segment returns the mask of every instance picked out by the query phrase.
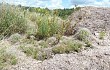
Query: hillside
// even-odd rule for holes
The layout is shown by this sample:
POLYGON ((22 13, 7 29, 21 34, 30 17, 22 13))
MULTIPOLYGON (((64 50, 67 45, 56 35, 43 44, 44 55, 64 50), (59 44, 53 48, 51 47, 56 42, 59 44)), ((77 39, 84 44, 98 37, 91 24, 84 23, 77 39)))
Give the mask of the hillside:
POLYGON ((4 37, 0 40, 0 69, 3 70, 110 70, 110 30, 109 32, 110 26, 110 8, 96 7, 82 7, 82 8, 78 10, 73 12, 68 18, 67 20, 63 20, 59 17, 55 15, 52 16, 48 14, 44 15, 34 12, 27 11, 23 10, 23 11, 16 9, 11 8, 11 10, 14 10, 14 12, 9 10, 8 8, 8 13, 6 12, 7 10, 3 11, 0 10, 0 14, 2 12, 3 17, 0 16, 1 25, 0 36, 4 37))

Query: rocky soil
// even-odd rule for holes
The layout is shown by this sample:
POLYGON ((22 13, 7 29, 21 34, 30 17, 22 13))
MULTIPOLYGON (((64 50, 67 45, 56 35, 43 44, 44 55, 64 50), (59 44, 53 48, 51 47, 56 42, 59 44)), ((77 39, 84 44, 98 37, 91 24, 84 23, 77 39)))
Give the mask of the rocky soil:
MULTIPOLYGON (((50 59, 42 61, 40 61, 30 58, 32 57, 27 57, 26 54, 25 54, 19 49, 17 48, 20 46, 19 43, 17 43, 13 45, 10 44, 9 41, 5 40, 2 41, 0 45, 5 46, 7 42, 8 45, 7 52, 14 54, 18 59, 18 63, 16 65, 10 66, 9 66, 7 70, 110 70, 110 35, 109 37, 110 33, 110 8, 106 8, 88 7, 83 7, 85 8, 80 8, 82 9, 72 14, 69 18, 71 20, 71 24, 73 25, 76 24, 76 26, 74 30, 72 31, 76 30, 76 31, 81 28, 86 28, 90 30, 91 31, 92 43, 93 43, 92 48, 87 48, 80 51, 82 52, 76 53, 77 52, 66 54, 57 54, 50 59), (98 38, 99 34, 100 31, 104 31, 103 30, 107 33, 103 41, 98 38), (98 45, 97 43, 98 41, 98 45)), ((70 38, 69 36, 68 38, 70 38)))

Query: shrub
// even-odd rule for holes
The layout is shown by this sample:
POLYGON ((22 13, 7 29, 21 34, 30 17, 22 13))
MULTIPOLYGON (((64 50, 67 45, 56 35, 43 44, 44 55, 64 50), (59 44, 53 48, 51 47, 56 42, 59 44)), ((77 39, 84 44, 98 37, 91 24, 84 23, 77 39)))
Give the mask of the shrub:
POLYGON ((0 8, 0 15, 1 13, 0 20, 0 31, 1 35, 8 36, 15 33, 25 33, 26 27, 26 23, 25 19, 22 14, 22 12, 18 9, 14 7, 10 6, 7 7, 6 5, 6 8, 4 4, 4 7, 0 8))
POLYGON ((87 47, 91 47, 92 45, 93 44, 89 41, 87 41, 85 42, 86 46, 87 47))
POLYGON ((35 13, 31 13, 33 12, 29 13, 29 19, 34 22, 35 22, 37 18, 37 14, 35 13))
POLYGON ((82 43, 78 41, 68 41, 67 44, 68 48, 67 52, 74 51, 79 52, 82 47, 82 43))
POLYGON ((106 35, 105 31, 101 31, 99 34, 99 39, 104 39, 105 33, 106 35))
POLYGON ((59 21, 58 17, 54 16, 53 17, 48 15, 43 15, 45 16, 39 15, 41 16, 37 18, 37 22, 36 22, 38 26, 37 38, 38 37, 41 39, 52 36, 52 35, 60 33, 63 29, 60 28, 64 27, 62 25, 64 24, 60 25, 62 23, 60 22, 59 21))
POLYGON ((27 25, 26 34, 29 35, 36 35, 37 31, 38 28, 37 28, 36 24, 32 23, 34 22, 28 21, 27 25))
POLYGON ((69 53, 73 51, 79 52, 79 51, 82 47, 82 43, 75 41, 69 41, 65 44, 63 44, 53 48, 52 50, 54 54, 61 53, 59 54, 65 53, 69 53))
POLYGON ((90 31, 88 29, 84 28, 83 28, 81 29, 80 29, 76 35, 78 40, 84 41, 88 40, 88 38, 90 35, 90 31))
POLYGON ((34 59, 39 60, 43 60, 47 59, 47 54, 41 49, 36 48, 34 47, 30 47, 20 46, 20 47, 24 53, 28 56, 30 56, 34 59))
POLYGON ((47 54, 45 52, 41 51, 40 51, 38 55, 37 61, 38 60, 42 60, 42 61, 48 58, 47 54))
POLYGON ((20 34, 16 33, 16 34, 11 35, 9 39, 11 42, 11 43, 15 44, 13 43, 20 42, 21 37, 22 38, 20 34))
POLYGON ((59 45, 59 46, 52 48, 53 53, 56 54, 58 53, 59 54, 65 53, 66 52, 66 48, 65 45, 59 45))
POLYGON ((6 66, 11 65, 15 65, 17 62, 17 58, 13 55, 10 54, 6 52, 4 48, 3 48, 1 49, 0 50, 0 70, 4 69, 6 66))
POLYGON ((40 36, 38 37, 42 39, 42 38, 50 36, 49 35, 50 26, 49 28, 48 18, 46 17, 42 17, 39 22, 38 25, 38 30, 37 35, 40 36))
POLYGON ((20 46, 20 47, 24 53, 26 53, 27 56, 31 56, 35 59, 37 59, 37 57, 38 49, 34 48, 35 47, 30 47, 20 46))
POLYGON ((40 44, 41 48, 48 48, 49 46, 47 42, 42 40, 40 41, 39 42, 39 46, 40 44))

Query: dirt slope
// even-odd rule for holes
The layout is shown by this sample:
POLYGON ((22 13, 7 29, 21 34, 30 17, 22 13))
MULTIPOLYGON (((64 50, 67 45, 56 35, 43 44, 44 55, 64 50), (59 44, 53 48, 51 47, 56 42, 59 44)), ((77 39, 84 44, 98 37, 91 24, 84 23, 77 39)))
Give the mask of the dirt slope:
POLYGON ((102 30, 104 30, 109 31, 110 27, 110 8, 95 7, 84 7, 82 8, 78 11, 77 11, 70 16, 69 19, 71 20, 71 24, 79 23, 77 24, 78 28, 83 27, 90 29, 93 34, 95 31, 99 31, 98 32, 102 30))

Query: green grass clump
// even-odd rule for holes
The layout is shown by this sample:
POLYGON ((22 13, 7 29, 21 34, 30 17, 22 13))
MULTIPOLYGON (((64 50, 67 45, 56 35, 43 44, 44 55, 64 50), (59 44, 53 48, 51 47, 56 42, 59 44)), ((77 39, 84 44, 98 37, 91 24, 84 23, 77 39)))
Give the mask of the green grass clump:
POLYGON ((42 41, 38 44, 42 47, 40 48, 48 48, 49 46, 47 42, 46 41, 42 41))
POLYGON ((24 53, 28 56, 31 56, 35 59, 37 59, 38 55, 37 56, 38 52, 38 49, 34 48, 35 47, 30 47, 20 46, 20 47, 24 53))
POLYGON ((66 48, 65 45, 62 45, 52 48, 53 53, 56 54, 61 54, 66 52, 66 48))
POLYGON ((46 59, 48 58, 46 57, 48 57, 46 53, 44 53, 44 51, 40 49, 38 49, 34 47, 30 47, 20 46, 20 47, 24 53, 28 56, 30 56, 34 59, 38 60, 42 60, 42 61, 46 59))
POLYGON ((14 56, 8 53, 3 49, 0 49, 0 70, 4 69, 6 66, 11 65, 16 65, 17 63, 17 58, 14 56))
POLYGON ((18 9, 14 7, 10 6, 6 7, 8 6, 5 7, 5 4, 4 6, 0 8, 0 15, 1 13, 0 18, 0 35, 8 36, 15 33, 25 33, 26 27, 26 21, 22 14, 22 12, 18 9))
POLYGON ((86 47, 91 47, 92 45, 93 44, 89 41, 85 41, 86 47))
POLYGON ((16 33, 16 34, 11 35, 9 39, 10 39, 11 43, 13 43, 13 44, 17 42, 20 42, 21 37, 22 38, 20 34, 16 33))
POLYGON ((90 37, 90 31, 89 33, 88 29, 83 28, 82 30, 81 28, 77 34, 77 39, 83 41, 89 40, 88 39, 89 35, 90 37))
POLYGON ((52 50, 54 54, 58 54, 61 53, 59 54, 65 53, 69 53, 73 51, 79 52, 82 47, 82 44, 80 42, 72 41, 68 41, 64 46, 64 44, 53 48, 52 50))
POLYGON ((105 31, 101 31, 99 34, 99 39, 104 39, 104 38, 106 34, 106 32, 105 31))
POLYGON ((66 51, 70 52, 68 51, 74 51, 79 52, 82 47, 82 43, 78 41, 71 41, 67 42, 67 45, 69 50, 66 51))
MULTIPOLYGON (((39 16, 36 21, 36 22, 38 26, 37 36, 40 40, 41 39, 52 36, 55 34, 61 33, 60 32, 63 30, 64 26, 63 28, 63 23, 61 21, 57 16, 43 15, 39 15, 39 16), (61 28, 62 28, 62 29, 61 30, 61 28)), ((62 34, 63 34, 63 33, 62 32, 62 34)))

